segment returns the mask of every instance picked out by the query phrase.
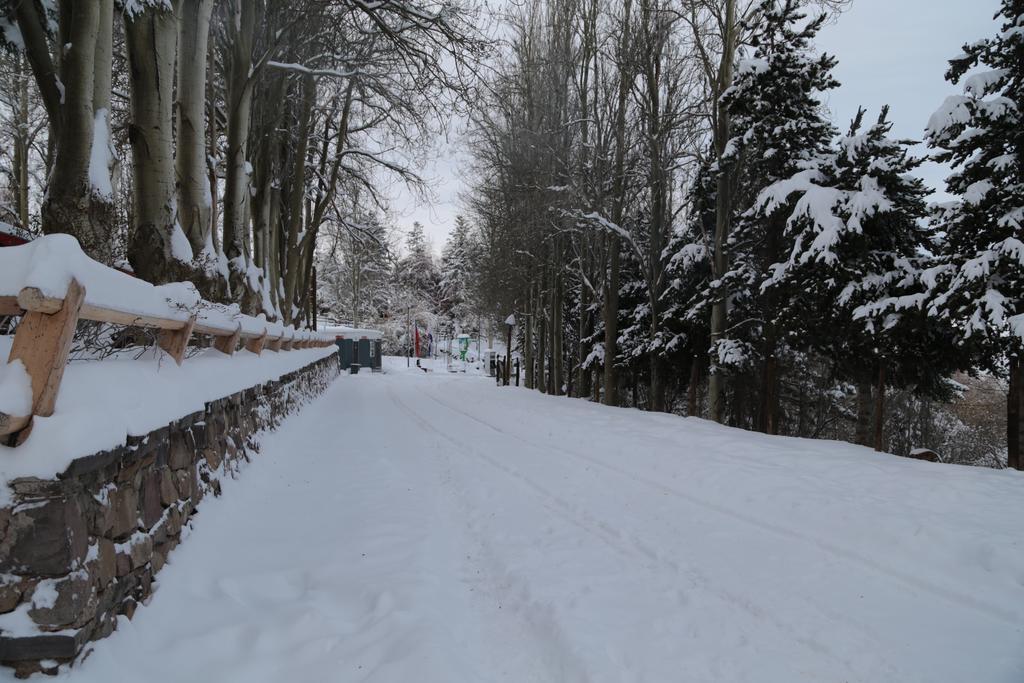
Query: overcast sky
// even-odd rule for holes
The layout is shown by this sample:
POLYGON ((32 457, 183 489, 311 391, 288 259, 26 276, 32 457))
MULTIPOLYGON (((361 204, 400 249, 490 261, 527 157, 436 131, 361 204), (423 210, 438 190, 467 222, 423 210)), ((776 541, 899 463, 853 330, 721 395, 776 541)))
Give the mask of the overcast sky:
MULTIPOLYGON (((895 136, 921 140, 927 119, 945 97, 958 91, 943 79, 948 59, 958 54, 963 44, 994 34, 998 25, 992 20, 1000 0, 854 0, 851 7, 821 32, 818 47, 836 56, 839 61, 835 74, 842 85, 828 96, 827 103, 837 127, 845 130, 859 105, 866 107, 872 120, 882 105, 890 104, 895 136)), ((451 130, 448 139, 439 142, 434 163, 422 170, 437 200, 427 203, 418 201, 397 184, 393 189, 394 222, 404 232, 416 221, 422 222, 435 250, 439 252, 459 211, 458 195, 463 185, 460 177, 461 131, 451 130)), ((919 171, 927 183, 938 190, 943 188, 944 169, 929 163, 919 171)))

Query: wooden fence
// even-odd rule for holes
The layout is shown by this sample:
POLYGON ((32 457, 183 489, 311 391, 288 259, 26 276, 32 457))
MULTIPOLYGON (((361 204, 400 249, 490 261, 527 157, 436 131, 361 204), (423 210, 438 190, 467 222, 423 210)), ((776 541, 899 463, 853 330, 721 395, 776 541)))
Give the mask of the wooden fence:
POLYGON ((225 308, 202 302, 195 312, 182 319, 142 314, 114 306, 86 302, 86 288, 78 280, 72 279, 63 298, 48 296, 37 287, 24 287, 16 292, 0 292, 0 316, 21 316, 7 363, 21 360, 31 382, 32 401, 30 414, 10 415, 0 412, 0 436, 15 446, 25 441, 30 431, 33 416, 49 416, 53 413, 78 321, 84 320, 158 330, 158 344, 179 365, 183 362, 190 338, 196 334, 212 335, 215 349, 230 356, 241 346, 258 355, 265 349, 275 352, 331 346, 334 337, 284 326, 249 316, 225 314, 225 308))

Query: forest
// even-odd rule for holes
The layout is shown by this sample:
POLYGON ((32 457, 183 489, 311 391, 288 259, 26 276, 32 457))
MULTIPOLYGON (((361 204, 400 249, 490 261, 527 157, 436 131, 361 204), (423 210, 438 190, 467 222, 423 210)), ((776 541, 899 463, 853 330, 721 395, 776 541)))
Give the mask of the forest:
POLYGON ((440 337, 464 333, 500 339, 510 313, 517 321, 513 346, 529 389, 625 407, 695 416, 768 434, 840 439, 908 456, 928 452, 945 462, 1020 469, 1024 316, 1024 1, 1003 0, 989 37, 965 46, 949 45, 949 96, 920 131, 929 156, 950 168, 946 188, 927 187, 916 173, 926 159, 893 134, 889 110, 860 111, 852 121, 835 121, 823 102, 838 87, 835 59, 814 44, 819 31, 848 7, 848 0, 527 0, 491 3, 468 0, 5 0, 0 16, 0 220, 11 235, 72 234, 91 257, 155 284, 191 280, 204 298, 300 327, 327 320, 388 330, 392 354, 408 352, 408 320, 440 337), (400 182, 426 198, 431 190, 419 170, 453 121, 466 127, 469 187, 439 258, 420 225, 403 235, 396 226, 387 188, 400 182))

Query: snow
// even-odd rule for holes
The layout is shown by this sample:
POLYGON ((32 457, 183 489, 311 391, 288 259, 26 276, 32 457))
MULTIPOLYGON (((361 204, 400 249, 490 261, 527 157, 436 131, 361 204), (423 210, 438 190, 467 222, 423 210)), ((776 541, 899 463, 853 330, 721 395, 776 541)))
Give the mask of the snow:
POLYGON ((174 258, 183 263, 192 263, 194 257, 192 248, 190 243, 179 223, 175 221, 171 234, 171 253, 174 258))
POLYGON ((944 139, 947 130, 954 127, 968 124, 972 117, 971 106, 974 100, 965 96, 953 95, 946 98, 938 110, 930 117, 926 127, 926 134, 939 140, 944 139))
MULTIPOLYGON (((73 459, 126 444, 128 435, 142 435, 191 413, 203 410, 205 403, 279 377, 336 352, 336 346, 274 353, 267 351, 258 356, 242 349, 229 357, 213 349, 204 349, 178 366, 159 349, 149 349, 141 359, 127 354, 96 361, 72 361, 66 368, 53 416, 35 417, 32 434, 24 444, 15 448, 0 445, 0 481, 29 476, 51 478, 64 471, 73 459)), ((10 346, 10 337, 0 337, 0 355, 6 359, 10 346)), ((0 505, 7 504, 10 494, 8 487, 0 487, 0 505)))
POLYGON ((755 75, 761 74, 767 72, 771 66, 767 60, 760 58, 746 58, 739 60, 736 69, 736 73, 737 77, 745 75, 749 73, 755 75))
POLYGON ((964 91, 968 94, 977 97, 983 97, 998 89, 1003 81, 1010 72, 1006 69, 996 69, 987 71, 976 73, 968 77, 964 84, 964 91))
MULTIPOLYGON (((32 401, 31 381, 22 361, 18 359, 12 362, 0 364, 0 412, 12 416, 25 416, 30 414, 32 401)), ((0 349, 6 358, 9 351, 8 345, 0 344, 0 349)))
POLYGON ((89 181, 92 188, 100 197, 113 200, 113 190, 110 172, 111 165, 114 158, 114 154, 110 139, 109 122, 109 111, 104 108, 96 110, 89 168, 89 181))
POLYGON ((57 589, 57 580, 53 579, 44 579, 38 583, 33 592, 31 602, 34 609, 52 609, 56 604, 59 596, 57 589))
POLYGON ((15 22, 5 17, 0 17, 0 32, 2 32, 4 40, 16 49, 21 50, 25 50, 24 40, 19 27, 15 22))
POLYGON ((1016 472, 975 469, 902 459, 841 443, 762 436, 693 419, 618 409, 511 388, 496 388, 489 378, 405 369, 405 359, 386 359, 385 375, 342 376, 325 394, 263 440, 262 450, 217 499, 208 498, 188 540, 171 554, 153 598, 63 679, 77 681, 351 681, 441 683, 456 681, 629 681, 917 683, 1018 683, 1024 676, 1020 645, 1024 623, 1024 542, 1018 528, 1024 513, 1024 476, 1016 472))
POLYGON ((371 340, 381 339, 383 335, 381 331, 367 328, 357 328, 341 325, 321 325, 318 331, 323 334, 351 339, 358 339, 365 338, 371 340))

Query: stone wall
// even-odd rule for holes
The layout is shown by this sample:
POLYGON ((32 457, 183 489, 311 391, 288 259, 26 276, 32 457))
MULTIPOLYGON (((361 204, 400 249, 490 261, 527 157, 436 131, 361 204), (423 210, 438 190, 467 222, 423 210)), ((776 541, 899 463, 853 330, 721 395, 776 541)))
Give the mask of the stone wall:
POLYGON ((20 479, 10 482, 15 503, 0 510, 0 662, 15 668, 18 675, 51 670, 78 657, 87 642, 108 636, 116 627, 119 615, 130 617, 151 593, 153 578, 182 537, 183 526, 190 525, 205 494, 221 495, 220 479, 230 475, 258 449, 257 433, 277 427, 285 417, 324 391, 340 370, 334 354, 281 378, 206 404, 205 409, 141 437, 132 437, 125 446, 74 460, 55 480, 20 479))

